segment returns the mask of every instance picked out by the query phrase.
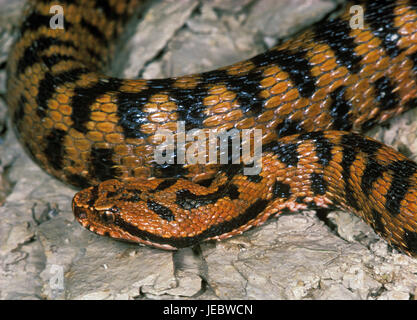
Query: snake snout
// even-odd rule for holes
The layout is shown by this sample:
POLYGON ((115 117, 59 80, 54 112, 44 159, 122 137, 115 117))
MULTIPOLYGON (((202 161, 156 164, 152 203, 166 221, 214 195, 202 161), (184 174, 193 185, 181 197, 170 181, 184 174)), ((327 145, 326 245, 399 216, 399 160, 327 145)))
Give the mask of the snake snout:
POLYGON ((82 208, 77 206, 73 206, 73 210, 75 218, 80 222, 86 219, 87 217, 87 213, 85 208, 82 208))

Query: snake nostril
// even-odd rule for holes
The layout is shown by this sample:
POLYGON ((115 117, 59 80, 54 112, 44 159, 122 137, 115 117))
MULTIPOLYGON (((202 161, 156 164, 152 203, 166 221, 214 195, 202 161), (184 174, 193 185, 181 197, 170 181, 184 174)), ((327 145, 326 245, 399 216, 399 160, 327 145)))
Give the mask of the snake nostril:
POLYGON ((75 206, 74 205, 74 210, 73 210, 75 217, 79 220, 83 220, 87 218, 87 215, 85 211, 83 211, 85 210, 79 207, 75 206))

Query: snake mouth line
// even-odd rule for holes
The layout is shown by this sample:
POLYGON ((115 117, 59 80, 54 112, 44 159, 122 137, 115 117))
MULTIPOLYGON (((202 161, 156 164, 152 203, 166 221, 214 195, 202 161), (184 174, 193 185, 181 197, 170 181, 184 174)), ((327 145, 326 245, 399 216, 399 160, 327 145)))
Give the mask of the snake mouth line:
POLYGON ((92 232, 101 236, 111 237, 120 241, 140 244, 166 250, 176 250, 179 248, 171 245, 163 240, 165 238, 155 236, 148 232, 141 230, 133 225, 129 225, 120 219, 114 221, 115 228, 111 229, 109 226, 105 226, 99 223, 94 222, 88 219, 88 215, 86 211, 95 216, 99 215, 96 210, 75 207, 74 212, 77 221, 85 228, 92 232))

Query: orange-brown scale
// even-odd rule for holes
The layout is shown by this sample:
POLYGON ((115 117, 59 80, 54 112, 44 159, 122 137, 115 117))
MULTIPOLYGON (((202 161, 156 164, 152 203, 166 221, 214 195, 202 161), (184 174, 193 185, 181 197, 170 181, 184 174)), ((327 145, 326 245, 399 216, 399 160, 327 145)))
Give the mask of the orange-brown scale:
POLYGON ((409 179, 410 187, 402 200, 399 215, 388 214, 386 208, 386 191, 380 195, 381 185, 385 191, 393 185, 393 178, 397 173, 394 165, 407 159, 390 148, 370 139, 340 131, 329 131, 315 135, 297 135, 283 138, 275 147, 294 144, 299 155, 297 165, 288 165, 280 160, 283 151, 276 148, 272 151, 266 151, 262 159, 264 169, 260 175, 264 178, 257 183, 248 181, 246 176, 239 174, 235 175, 230 182, 225 182, 235 186, 239 192, 238 196, 219 194, 212 203, 189 209, 184 209, 176 203, 181 200, 180 190, 186 190, 197 198, 209 194, 214 194, 223 184, 215 183, 209 187, 198 186, 187 180, 179 179, 163 191, 157 191, 158 187, 164 180, 159 179, 133 181, 126 183, 111 181, 100 184, 94 196, 89 195, 96 186, 79 193, 74 200, 76 216, 83 225, 95 229, 111 232, 119 231, 124 235, 126 230, 130 230, 129 237, 133 238, 138 234, 142 235, 136 242, 152 242, 159 246, 180 247, 200 242, 202 237, 221 239, 238 234, 251 227, 261 224, 273 215, 281 212, 301 210, 317 207, 340 207, 352 209, 351 205, 346 202, 345 185, 349 184, 356 191, 354 195, 361 208, 355 212, 361 216, 392 244, 401 248, 407 252, 413 252, 415 243, 409 240, 405 233, 412 234, 417 227, 416 218, 417 212, 411 210, 416 207, 417 193, 417 166, 410 162, 409 167, 414 172, 409 179), (370 197, 365 196, 367 191, 361 187, 367 166, 373 158, 380 165, 387 168, 373 184, 370 197), (256 203, 264 200, 263 210, 247 222, 237 226, 229 231, 226 221, 232 221, 249 214, 248 209, 256 203), (149 199, 172 210, 173 218, 169 222, 148 208, 146 204, 149 199), (327 165, 323 166, 318 155, 322 151, 316 148, 321 139, 329 141, 331 156, 327 165), (355 151, 349 179, 340 179, 343 177, 342 156, 355 151), (327 186, 323 192, 313 189, 311 175, 321 175, 327 186), (277 182, 288 187, 288 191, 281 193, 273 191, 277 182), (126 189, 145 191, 133 200, 126 200, 133 194, 126 189), (212 231, 217 226, 227 232, 213 235, 212 231), (358 139, 358 147, 345 143, 350 139, 358 139), (118 224, 129 224, 131 228, 121 229, 118 224), (366 143, 373 147, 368 150, 361 150, 366 143), (374 217, 373 210, 379 213, 379 217, 374 217))
POLYGON ((113 180, 82 192, 74 198, 74 209, 81 223, 97 233, 167 248, 189 245, 207 238, 224 239, 263 222, 272 215, 287 209, 292 211, 322 206, 337 205, 353 209, 393 244, 410 253, 417 251, 415 227, 415 181, 414 166, 392 150, 358 136, 352 136, 344 132, 326 131, 309 136, 309 132, 332 129, 360 131, 413 107, 417 100, 416 71, 417 33, 417 15, 414 3, 407 0, 362 2, 366 16, 364 29, 348 29, 350 19, 349 8, 337 19, 319 24, 261 55, 211 72, 160 80, 119 80, 101 74, 114 50, 114 39, 119 35, 127 18, 134 13, 138 1, 95 1, 79 0, 76 5, 63 3, 66 30, 51 30, 48 25, 49 7, 57 1, 32 1, 20 37, 13 48, 8 63, 8 102, 20 139, 39 164, 47 171, 63 181, 78 186, 92 185, 111 178, 122 180, 141 179, 129 185, 113 180), (254 177, 242 176, 242 168, 225 165, 157 165, 154 160, 154 147, 162 142, 157 133, 158 129, 177 130, 177 121, 186 121, 186 129, 199 128, 220 130, 257 128, 263 131, 262 173, 254 177), (133 188, 141 195, 131 196, 135 201, 120 202, 120 195, 108 196, 115 187, 131 195, 133 188), (119 225, 109 227, 102 221, 103 213, 112 219, 117 215, 119 225), (185 209, 175 201, 188 205, 197 203, 197 208, 185 209), (174 182, 167 190, 157 190, 159 185, 174 182), (399 180, 407 185, 407 193, 398 187, 399 180), (142 179, 166 176, 174 180, 142 179), (143 238, 132 235, 138 227, 143 238), (368 175, 375 168, 379 171, 377 176, 368 175), (282 138, 297 133, 305 135, 282 138), (219 199, 209 199, 211 192, 219 199), (359 190, 365 188, 366 198, 359 190), (397 202, 389 198, 395 195, 397 202), (356 143, 365 145, 352 147, 356 143))

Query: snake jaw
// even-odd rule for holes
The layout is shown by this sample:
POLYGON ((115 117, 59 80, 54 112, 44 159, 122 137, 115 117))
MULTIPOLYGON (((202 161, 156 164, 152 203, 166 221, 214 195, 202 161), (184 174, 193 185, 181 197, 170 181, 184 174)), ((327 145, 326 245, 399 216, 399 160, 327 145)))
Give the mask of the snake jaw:
POLYGON ((79 201, 85 196, 83 193, 77 193, 74 197, 72 201, 72 209, 75 217, 78 222, 85 227, 88 225, 88 210, 89 210, 88 206, 84 206, 78 205, 83 201, 79 201))
MULTIPOLYGON (((141 245, 149 246, 165 250, 177 250, 178 248, 169 244, 155 242, 146 238, 146 236, 140 237, 133 234, 125 226, 126 222, 121 217, 121 210, 117 207, 113 205, 97 204, 99 202, 99 196, 102 192, 103 187, 107 186, 111 182, 106 182, 96 187, 90 187, 79 192, 73 197, 72 206, 75 218, 82 226, 92 232, 102 236, 107 236, 121 241, 137 243, 141 245)), ((137 226, 134 227, 139 232, 148 233, 137 226)))
POLYGON ((74 206, 73 209, 76 220, 85 228, 92 232, 102 236, 107 236, 119 240, 127 242, 132 242, 157 248, 167 250, 176 250, 177 248, 167 244, 162 244, 154 242, 135 236, 131 234, 127 231, 117 226, 117 221, 116 216, 112 215, 111 220, 106 221, 110 223, 105 226, 104 220, 98 221, 97 217, 104 217, 108 215, 108 211, 99 212, 99 211, 92 208, 84 208, 80 206, 74 206))

